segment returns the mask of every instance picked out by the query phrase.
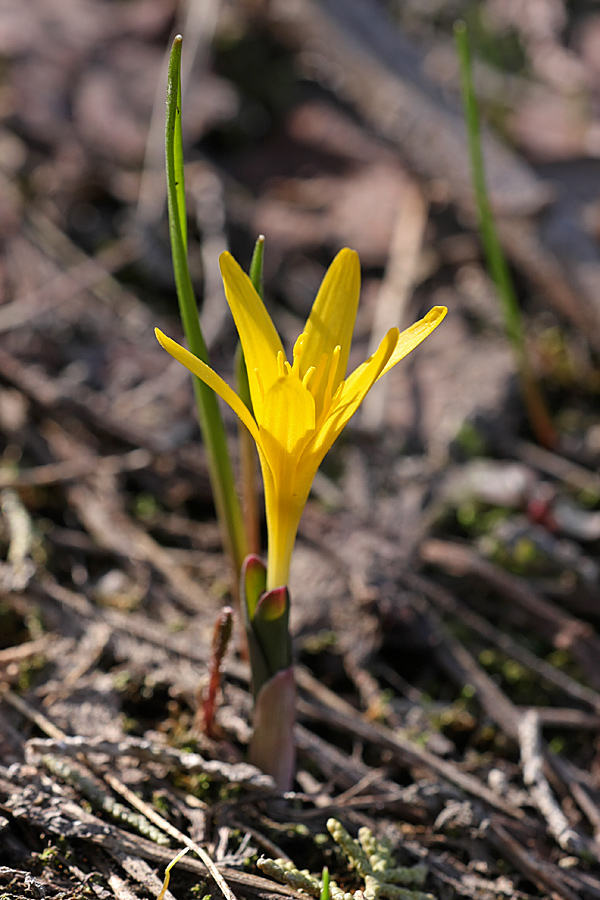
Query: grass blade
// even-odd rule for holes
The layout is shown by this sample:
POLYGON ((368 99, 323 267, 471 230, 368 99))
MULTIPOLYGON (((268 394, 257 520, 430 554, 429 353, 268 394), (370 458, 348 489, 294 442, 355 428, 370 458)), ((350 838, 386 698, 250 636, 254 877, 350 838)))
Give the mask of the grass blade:
POLYGON ((454 31, 460 71, 462 95, 465 114, 472 177, 482 242, 489 270, 496 287, 503 313, 506 333, 516 355, 523 397, 532 429, 538 441, 549 449, 557 444, 557 436, 528 357, 521 312, 510 271, 499 240, 487 189, 481 140, 479 116, 473 81, 467 29, 464 22, 456 22, 454 31))

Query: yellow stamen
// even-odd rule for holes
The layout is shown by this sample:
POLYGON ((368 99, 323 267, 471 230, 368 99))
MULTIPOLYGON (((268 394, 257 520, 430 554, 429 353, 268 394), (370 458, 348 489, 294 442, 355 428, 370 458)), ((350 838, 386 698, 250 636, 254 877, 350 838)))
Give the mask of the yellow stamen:
POLYGON ((287 361, 285 359, 283 352, 279 351, 277 355, 277 362, 278 376, 284 378, 286 373, 286 369, 285 366, 287 361))
POLYGON ((325 352, 321 356, 316 369, 314 377, 312 380, 310 389, 311 393, 316 400, 327 365, 328 358, 325 352))
POLYGON ((325 390, 323 406, 325 410, 330 405, 332 393, 333 385, 335 381, 340 360, 341 348, 338 344, 333 351, 332 358, 329 370, 327 382, 325 390))
POLYGON ((293 352, 293 373, 299 375, 300 364, 301 360, 306 337, 306 335, 303 331, 298 337, 294 345, 293 352))
POLYGON ((307 371, 302 379, 302 383, 304 387, 310 390, 309 385, 314 374, 316 370, 314 366, 311 366, 307 371))

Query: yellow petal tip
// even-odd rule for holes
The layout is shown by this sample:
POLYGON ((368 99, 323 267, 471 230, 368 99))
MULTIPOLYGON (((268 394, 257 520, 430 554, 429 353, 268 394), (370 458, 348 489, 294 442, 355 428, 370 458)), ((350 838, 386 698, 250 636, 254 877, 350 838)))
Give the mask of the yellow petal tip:
POLYGON ((353 267, 360 273, 360 259, 357 251, 347 247, 341 249, 335 257, 334 262, 343 267, 353 267))
POLYGON ((223 251, 219 256, 219 266, 222 274, 224 269, 241 268, 235 259, 229 251, 223 251))
POLYGON ((441 322, 446 315, 448 311, 447 306, 435 306, 429 311, 425 317, 425 321, 432 321, 441 322))

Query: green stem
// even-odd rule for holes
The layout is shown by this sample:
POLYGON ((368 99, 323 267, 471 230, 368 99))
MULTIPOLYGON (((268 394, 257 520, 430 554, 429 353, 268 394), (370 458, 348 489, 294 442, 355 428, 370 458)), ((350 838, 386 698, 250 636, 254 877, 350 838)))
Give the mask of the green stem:
MULTIPOLYGON (((173 266, 181 319, 190 351, 207 364, 209 359, 199 320, 196 300, 189 271, 187 253, 187 228, 181 120, 181 59, 182 39, 179 35, 174 38, 168 69, 166 130, 166 170, 169 223, 173 266)), ((213 391, 194 375, 193 383, 199 421, 207 455, 209 473, 217 514, 226 544, 238 576, 247 550, 242 514, 235 487, 235 481, 227 444, 226 435, 217 399, 213 391)))
POLYGON ((467 29, 464 22, 456 22, 454 32, 460 70, 462 95, 465 114, 473 184, 478 214, 481 237, 489 270, 496 287, 503 313, 506 333, 513 347, 517 360, 523 397, 531 426, 539 442, 548 447, 556 446, 557 437, 542 395, 532 370, 527 351, 521 313, 512 278, 498 236, 487 189, 481 139, 479 117, 473 81, 467 29))

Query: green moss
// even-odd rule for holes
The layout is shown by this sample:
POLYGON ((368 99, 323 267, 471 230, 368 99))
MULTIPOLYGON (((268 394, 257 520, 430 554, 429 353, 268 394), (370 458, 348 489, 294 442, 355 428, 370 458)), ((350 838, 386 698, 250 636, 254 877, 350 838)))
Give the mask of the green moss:
POLYGON ((467 458, 474 457, 485 456, 487 452, 487 445, 483 436, 474 424, 467 421, 461 427, 455 439, 455 443, 467 458))
POLYGON ((133 512, 135 517, 142 522, 152 520, 156 515, 159 509, 158 503, 154 495, 147 493, 140 493, 135 498, 133 504, 133 512))
POLYGON ((600 503, 600 493, 595 490, 591 487, 581 491, 577 494, 576 501, 579 505, 587 509, 595 509, 600 503))
POLYGON ((549 741, 548 746, 550 752, 556 754, 556 755, 563 754, 565 750, 566 742, 565 738, 562 736, 555 736, 549 741))
POLYGON ((311 635, 308 635, 302 642, 301 648, 303 652, 312 655, 317 655, 325 650, 334 648, 338 640, 338 633, 330 629, 323 629, 311 635))
POLYGON ((559 669, 564 669, 572 663, 572 658, 570 652, 564 649, 555 649, 547 655, 547 660, 550 664, 559 669))
POLYGON ((499 654, 494 648, 489 647, 484 649, 479 653, 478 660, 481 665, 486 668, 490 668, 498 664, 499 654))
POLYGON ((50 864, 56 860, 61 853, 60 849, 56 845, 52 844, 47 847, 42 851, 38 855, 37 860, 45 864, 50 864))
POLYGON ((152 804, 156 810, 164 815, 168 814, 170 812, 171 808, 163 792, 158 791, 154 791, 152 795, 152 804))
POLYGON ((466 529, 469 529, 473 527, 477 519, 478 511, 476 503, 470 501, 466 501, 458 506, 456 513, 457 520, 461 526, 466 529))
POLYGON ((510 659, 502 665, 502 674, 506 680, 512 683, 518 683, 522 684, 528 680, 529 676, 528 670, 517 661, 510 659))

